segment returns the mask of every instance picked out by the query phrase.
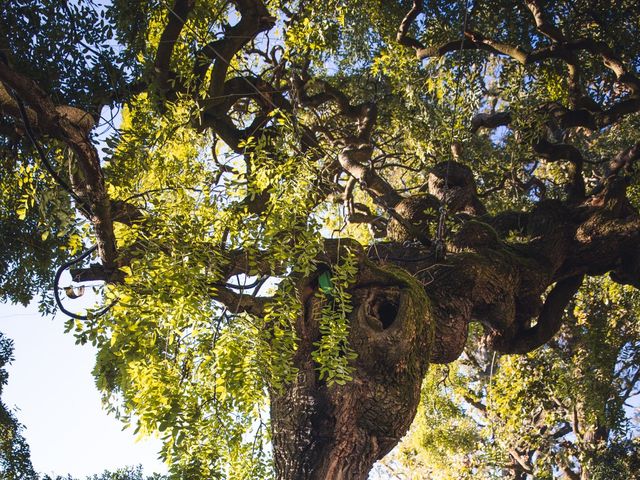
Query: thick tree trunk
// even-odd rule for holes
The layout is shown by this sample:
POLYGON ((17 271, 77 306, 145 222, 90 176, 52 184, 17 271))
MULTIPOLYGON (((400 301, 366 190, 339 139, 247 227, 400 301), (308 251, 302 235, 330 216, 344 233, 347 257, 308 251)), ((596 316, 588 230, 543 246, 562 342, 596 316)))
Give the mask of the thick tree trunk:
POLYGON ((304 311, 297 324, 299 343, 294 362, 298 370, 296 380, 279 391, 272 392, 271 412, 275 465, 279 480, 365 479, 374 463, 391 450, 406 432, 415 414, 420 396, 420 386, 428 365, 433 335, 431 309, 423 288, 416 280, 399 269, 391 267, 381 268, 363 258, 352 293, 353 310, 350 315, 349 343, 359 356, 353 363, 353 380, 343 385, 329 385, 319 379, 317 366, 310 356, 320 336, 319 328, 320 314, 325 299, 315 295, 317 284, 312 278, 301 288, 304 311))

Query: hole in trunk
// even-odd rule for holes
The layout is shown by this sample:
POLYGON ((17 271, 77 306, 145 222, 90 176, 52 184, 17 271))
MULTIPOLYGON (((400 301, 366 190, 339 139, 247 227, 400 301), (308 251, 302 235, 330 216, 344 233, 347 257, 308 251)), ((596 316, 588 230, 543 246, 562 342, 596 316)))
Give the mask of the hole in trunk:
POLYGON ((377 316, 380 321, 382 325, 383 330, 387 329, 392 326, 397 316, 398 312, 398 304, 388 299, 384 299, 377 305, 376 312, 377 316))

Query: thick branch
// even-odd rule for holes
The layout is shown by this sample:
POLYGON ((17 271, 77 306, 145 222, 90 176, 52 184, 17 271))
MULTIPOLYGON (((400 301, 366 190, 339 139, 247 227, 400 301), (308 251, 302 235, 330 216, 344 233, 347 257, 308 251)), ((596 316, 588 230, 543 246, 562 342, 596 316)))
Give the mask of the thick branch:
MULTIPOLYGON (((499 54, 508 56, 520 63, 524 65, 528 62, 529 54, 523 49, 520 46, 508 44, 484 37, 481 33, 469 30, 464 33, 466 38, 472 43, 467 48, 474 48, 471 46, 475 44, 475 48, 487 51, 491 53, 499 54)), ((456 42, 453 42, 453 47, 456 47, 456 42)), ((461 42, 457 42, 459 46, 461 42)), ((465 49, 464 45, 461 49, 465 49)))
POLYGON ((476 133, 478 129, 483 128, 495 129, 501 126, 506 126, 512 122, 512 117, 510 111, 502 111, 504 112, 484 113, 477 114, 471 119, 472 133, 476 133))
POLYGON ((169 7, 168 22, 160 38, 154 66, 157 77, 158 87, 161 92, 166 92, 174 88, 169 81, 173 75, 170 68, 171 59, 174 47, 186 22, 187 17, 195 5, 195 0, 176 0, 172 8, 169 7))
POLYGON ((275 23, 275 18, 270 16, 265 4, 260 0, 235 0, 234 2, 241 16, 240 21, 235 25, 227 30, 223 38, 209 43, 198 53, 194 70, 197 78, 202 78, 207 70, 210 62, 213 61, 213 67, 208 91, 211 98, 217 98, 223 95, 224 85, 231 61, 236 54, 259 34, 272 28, 275 23))
MULTIPOLYGON (((593 130, 607 127, 615 123, 625 116, 640 111, 640 98, 625 98, 615 103, 609 108, 605 110, 587 97, 583 96, 577 101, 576 108, 570 109, 558 103, 549 104, 545 108, 548 113, 552 115, 562 129, 577 127, 582 127, 593 130)), ((511 112, 506 111, 491 113, 479 113, 474 116, 471 123, 473 134, 480 128, 494 129, 512 123, 511 112)))
MULTIPOLYGON (((73 107, 55 105, 38 85, 30 79, 16 72, 5 64, 0 70, 0 80, 6 87, 4 91, 11 88, 20 98, 25 100, 36 117, 38 130, 60 140, 70 147, 74 153, 74 158, 82 175, 82 183, 74 193, 90 208, 90 220, 95 230, 99 255, 107 268, 113 268, 116 261, 116 244, 111 215, 111 205, 106 190, 98 153, 89 136, 89 132, 93 125, 93 121, 87 122, 91 118, 89 114, 73 107)), ((29 111, 25 109, 25 114, 19 119, 30 124, 29 111)), ((14 107, 9 104, 9 111, 14 107)), ((30 125, 24 126, 29 131, 30 125)))
MULTIPOLYGON (((564 143, 553 143, 543 138, 533 143, 533 150, 543 158, 551 162, 566 160, 571 163, 569 189, 569 197, 576 200, 584 199, 585 194, 584 179, 582 175, 584 160, 581 152, 574 146, 564 143)), ((487 128, 492 129, 510 124, 512 120, 511 113, 507 111, 492 113, 481 113, 474 116, 471 123, 474 134, 480 128, 487 128)), ((574 123, 592 123, 592 114, 585 110, 580 116, 574 115, 576 112, 554 104, 548 107, 551 114, 558 120, 562 127, 566 127, 567 121, 574 123)))
MULTIPOLYGON (((343 170, 360 183, 361 187, 397 221, 408 231, 414 233, 413 237, 426 241, 425 235, 394 209, 404 198, 370 165, 373 148, 370 139, 377 116, 377 105, 371 102, 363 102, 356 105, 352 105, 349 98, 343 92, 324 81, 318 82, 322 87, 322 91, 310 96, 306 91, 307 82, 299 76, 294 76, 292 80, 293 90, 298 104, 304 107, 317 107, 329 102, 335 102, 341 115, 356 121, 356 136, 344 136, 339 142, 344 146, 338 156, 339 163, 343 170)), ((371 218, 355 215, 351 217, 356 221, 365 221, 371 218)), ((355 184, 350 181, 350 190, 355 184)))
POLYGON ((217 286, 209 290, 211 294, 212 298, 221 302, 233 313, 247 313, 259 317, 263 315, 265 307, 269 301, 269 299, 264 297, 259 297, 242 293, 237 293, 228 288, 217 286))
POLYGON ((314 95, 309 95, 306 91, 307 82, 298 76, 294 76, 292 82, 297 101, 302 107, 316 107, 331 101, 335 101, 341 114, 348 118, 357 121, 356 137, 351 143, 368 143, 377 117, 377 107, 375 103, 368 102, 352 105, 349 98, 341 91, 327 82, 323 81, 316 81, 324 88, 321 92, 314 95))
POLYGON ((403 20, 397 34, 397 41, 401 44, 415 49, 417 57, 421 60, 430 57, 441 56, 454 51, 463 50, 483 50, 490 53, 508 56, 523 65, 538 63, 551 58, 563 60, 569 65, 573 91, 577 90, 577 85, 579 73, 576 54, 580 51, 587 51, 601 57, 603 64, 615 74, 618 81, 628 87, 633 95, 640 93, 640 79, 635 75, 627 70, 620 59, 606 43, 594 40, 590 38, 566 39, 559 30, 545 19, 538 0, 525 0, 526 5, 533 14, 538 30, 554 41, 552 45, 528 51, 517 45, 509 45, 484 36, 479 32, 466 30, 462 39, 449 41, 437 46, 426 46, 415 39, 408 36, 408 31, 411 25, 422 11, 422 1, 415 1, 411 9, 403 20))
POLYGON ((561 160, 568 160, 571 164, 571 168, 569 174, 570 180, 568 193, 570 198, 574 200, 582 200, 585 196, 585 186, 582 171, 584 163, 584 159, 580 151, 575 147, 571 145, 563 143, 552 143, 545 139, 541 139, 534 143, 533 147, 534 151, 547 160, 553 162, 561 160))
POLYGON ((414 0, 411 10, 407 14, 401 22, 396 38, 398 42, 402 45, 413 48, 415 49, 418 56, 419 56, 419 51, 425 48, 423 44, 416 39, 408 36, 408 32, 411 25, 416 19, 419 14, 423 12, 423 4, 422 0, 414 0))
POLYGON ((268 114, 276 108, 280 109, 286 112, 291 111, 291 105, 284 97, 282 93, 267 82, 257 77, 247 76, 238 76, 225 81, 222 93, 219 97, 209 98, 201 101, 200 128, 209 127, 232 149, 237 153, 242 154, 246 153, 246 148, 239 146, 250 137, 258 137, 269 121, 268 114), (244 99, 254 100, 260 106, 261 110, 248 127, 242 129, 235 126, 229 114, 234 105, 244 99))
POLYGON ((564 37, 558 28, 548 21, 545 17, 539 1, 535 0, 524 0, 527 7, 531 12, 534 18, 538 31, 550 39, 555 42, 564 42, 564 37))
POLYGON ((547 296, 544 305, 535 325, 532 327, 517 333, 510 345, 508 353, 526 353, 548 342, 560 329, 565 309, 582 284, 584 276, 580 275, 562 280, 558 282, 547 296))
POLYGON ((394 207, 402 200, 402 196, 387 182, 375 172, 372 168, 365 166, 372 154, 372 149, 371 145, 365 144, 364 145, 348 146, 343 149, 338 156, 340 164, 345 171, 358 180, 364 189, 371 194, 374 198, 385 206, 390 209, 394 207))
POLYGON ((510 448, 509 453, 512 458, 522 470, 524 472, 529 474, 533 474, 533 469, 528 460, 521 455, 515 448, 510 448))
POLYGON ((638 143, 633 146, 617 154, 609 163, 607 172, 607 176, 617 175, 621 171, 630 172, 638 159, 640 159, 640 143, 638 143))

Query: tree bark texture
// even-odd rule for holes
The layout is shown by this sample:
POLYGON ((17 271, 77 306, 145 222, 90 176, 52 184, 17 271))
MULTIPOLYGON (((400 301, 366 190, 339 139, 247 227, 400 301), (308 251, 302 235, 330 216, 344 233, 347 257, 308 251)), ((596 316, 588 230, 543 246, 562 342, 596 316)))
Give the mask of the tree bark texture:
POLYGON ((353 310, 350 316, 350 346, 359 354, 354 363, 353 381, 346 384, 329 386, 318 378, 317 367, 310 356, 319 338, 319 319, 324 299, 316 295, 317 283, 314 278, 306 280, 300 291, 305 311, 298 320, 297 328, 300 341, 294 362, 299 371, 296 380, 281 391, 273 392, 271 407, 275 462, 279 479, 365 479, 374 462, 390 451, 408 428, 415 413, 420 396, 420 385, 427 368, 434 330, 431 307, 423 287, 407 273, 395 267, 381 267, 368 260, 361 251, 361 265, 352 293, 353 310), (403 412, 408 415, 393 415, 392 412, 403 412))

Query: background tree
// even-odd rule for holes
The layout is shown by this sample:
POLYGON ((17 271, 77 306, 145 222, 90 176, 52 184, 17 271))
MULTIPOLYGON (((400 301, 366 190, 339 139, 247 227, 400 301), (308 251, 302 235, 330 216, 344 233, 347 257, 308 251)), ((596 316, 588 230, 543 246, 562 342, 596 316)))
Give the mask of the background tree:
MULTIPOLYGON (((127 467, 119 469, 113 472, 106 471, 101 474, 96 474, 85 478, 85 480, 164 480, 168 477, 157 474, 155 474, 148 476, 144 476, 141 465, 136 467, 127 467)), ((46 475, 41 480, 76 480, 69 475, 65 477, 61 476, 58 476, 54 479, 46 475)))
MULTIPOLYGON (((636 136, 640 106, 638 7, 636 2, 552 2, 340 1, 184 0, 130 3, 117 0, 109 4, 10 1, 0 14, 0 101, 4 160, 2 217, 17 238, 55 238, 35 261, 38 271, 19 266, 31 259, 15 252, 21 242, 8 243, 4 270, 24 269, 21 300, 3 275, 3 288, 12 299, 23 301, 46 285, 47 273, 64 253, 86 251, 77 261, 62 263, 76 282, 105 281, 103 306, 67 324, 81 340, 99 348, 95 375, 111 409, 142 432, 161 431, 165 444, 163 454, 182 478, 365 478, 372 466, 398 443, 415 416, 428 363, 450 363, 463 354, 471 321, 483 326, 478 343, 492 352, 524 354, 549 343, 561 329, 563 312, 586 278, 609 274, 615 283, 638 286, 640 225, 634 164, 640 154, 636 136), (54 182, 58 189, 45 194, 40 185, 54 182), (101 143, 97 134, 106 126, 109 137, 101 143), (81 265, 94 252, 98 263, 81 265), (110 125, 119 108, 120 125, 110 125)), ((598 332, 597 322, 580 328, 598 332)), ((34 239, 28 251, 40 249, 34 239)))
MULTIPOLYGON (((29 446, 22 435, 22 427, 11 410, 0 400, 0 474, 8 480, 17 480, 35 478, 35 472, 31 463, 29 446)), ((7 383, 8 375, 5 368, 13 359, 13 342, 0 333, 0 396, 4 387, 7 383)))

